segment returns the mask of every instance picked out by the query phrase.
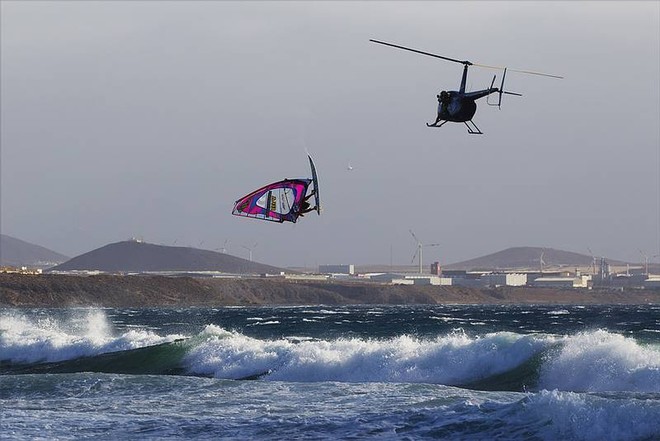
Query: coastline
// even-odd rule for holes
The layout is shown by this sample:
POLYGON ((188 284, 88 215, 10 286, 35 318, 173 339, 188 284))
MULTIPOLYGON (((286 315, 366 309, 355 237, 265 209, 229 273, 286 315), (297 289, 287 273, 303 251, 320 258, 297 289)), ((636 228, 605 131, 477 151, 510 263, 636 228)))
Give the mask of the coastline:
POLYGON ((44 274, 32 275, 1 273, 0 278, 0 308, 27 308, 34 307, 57 308, 80 307, 194 307, 300 305, 382 304, 387 305, 408 304, 562 304, 571 305, 610 304, 627 305, 660 304, 660 290, 627 289, 623 290, 591 289, 562 289, 523 287, 469 288, 454 286, 389 285, 364 282, 331 282, 289 281, 278 279, 241 279, 173 277, 142 275, 135 276, 107 275, 81 276, 44 274))

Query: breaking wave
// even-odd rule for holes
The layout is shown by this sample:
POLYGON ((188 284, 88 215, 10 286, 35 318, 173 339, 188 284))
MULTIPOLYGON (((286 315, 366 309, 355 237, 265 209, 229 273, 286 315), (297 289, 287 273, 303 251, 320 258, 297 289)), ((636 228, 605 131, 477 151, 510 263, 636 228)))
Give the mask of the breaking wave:
POLYGON ((115 331, 102 310, 83 310, 69 318, 58 321, 48 317, 27 317, 15 312, 0 316, 0 373, 73 372, 151 373, 202 376, 226 379, 257 379, 265 381, 312 382, 349 382, 424 383, 448 385, 483 390, 554 390, 563 391, 660 393, 660 347, 641 344, 631 338, 604 330, 598 330, 565 336, 500 332, 471 337, 459 331, 431 338, 403 335, 385 339, 345 338, 328 339, 294 338, 258 339, 211 324, 198 334, 190 336, 175 334, 161 336, 150 330, 137 328, 122 332, 115 331))

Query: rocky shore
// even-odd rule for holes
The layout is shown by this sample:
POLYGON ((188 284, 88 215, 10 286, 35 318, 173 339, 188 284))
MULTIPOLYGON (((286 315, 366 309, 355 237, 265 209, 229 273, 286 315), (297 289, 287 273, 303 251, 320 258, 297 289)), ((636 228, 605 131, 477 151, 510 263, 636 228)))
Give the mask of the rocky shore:
POLYGON ((450 286, 405 286, 365 283, 289 281, 278 279, 235 279, 147 276, 127 276, 105 275, 89 276, 4 274, 0 275, 0 307, 157 307, 265 305, 364 304, 660 304, 660 290, 593 290, 532 288, 526 287, 504 287, 489 289, 481 289, 450 286))

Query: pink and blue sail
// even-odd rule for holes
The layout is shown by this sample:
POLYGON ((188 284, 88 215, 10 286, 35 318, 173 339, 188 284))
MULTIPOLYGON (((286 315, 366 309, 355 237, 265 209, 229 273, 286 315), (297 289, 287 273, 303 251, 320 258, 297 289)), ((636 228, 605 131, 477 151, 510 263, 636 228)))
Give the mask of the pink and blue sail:
POLYGON ((295 223, 300 215, 302 204, 309 186, 312 181, 311 179, 286 179, 273 183, 269 184, 243 197, 236 201, 232 213, 234 215, 248 217, 281 223, 286 221, 295 223))
POLYGON ((247 217, 281 223, 285 221, 295 223, 298 218, 311 211, 315 211, 320 215, 321 209, 319 195, 318 177, 314 163, 310 155, 308 154, 309 162, 312 174, 312 179, 301 178, 297 179, 286 179, 266 185, 237 200, 232 211, 233 215, 247 217), (312 207, 308 201, 314 195, 315 206, 312 207), (314 188, 308 196, 307 194, 309 187, 314 188))

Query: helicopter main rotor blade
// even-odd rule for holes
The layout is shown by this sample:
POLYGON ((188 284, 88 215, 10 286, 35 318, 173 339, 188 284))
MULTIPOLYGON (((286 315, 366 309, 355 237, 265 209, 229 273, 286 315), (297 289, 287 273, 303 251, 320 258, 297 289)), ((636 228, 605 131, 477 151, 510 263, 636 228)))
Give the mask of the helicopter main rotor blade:
MULTIPOLYGON (((470 66, 474 66, 491 69, 501 70, 505 69, 504 67, 473 63, 466 60, 460 60, 435 54, 414 49, 395 44, 372 39, 368 41, 380 44, 425 55, 470 66)), ((565 77, 556 75, 533 71, 507 68, 510 71, 527 74, 534 75, 563 79, 565 77)))
MULTIPOLYGON (((525 70, 514 69, 510 68, 506 68, 509 71, 527 74, 542 76, 550 77, 555 78, 562 79, 565 77, 556 75, 538 72, 525 70)), ((471 63, 473 66, 485 68, 499 70, 504 70, 505 67, 487 65, 475 63, 471 63)))
POLYGON ((376 40, 370 39, 369 41, 380 44, 409 51, 421 54, 454 62, 466 65, 472 65, 471 61, 463 61, 430 53, 410 48, 394 44, 376 40))

